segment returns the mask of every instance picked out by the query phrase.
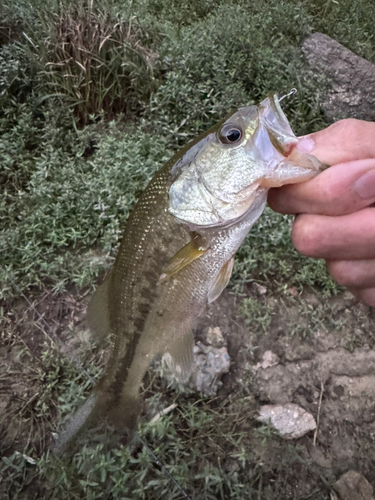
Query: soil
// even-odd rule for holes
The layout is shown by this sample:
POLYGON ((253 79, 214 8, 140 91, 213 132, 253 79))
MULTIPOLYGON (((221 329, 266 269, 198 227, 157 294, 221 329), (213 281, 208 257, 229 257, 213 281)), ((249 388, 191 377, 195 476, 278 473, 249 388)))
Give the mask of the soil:
MULTIPOLYGON (((254 285, 247 290, 248 295, 258 298, 260 302, 273 304, 273 319, 267 332, 253 331, 238 314, 239 298, 225 291, 219 299, 209 306, 195 333, 196 340, 203 340, 208 327, 219 327, 226 340, 231 361, 231 370, 221 378, 223 383, 218 395, 223 398, 237 391, 243 380, 250 380, 254 412, 260 405, 292 403, 299 405, 319 420, 315 445, 313 432, 293 442, 305 462, 311 483, 304 485, 304 493, 311 498, 323 475, 331 485, 345 472, 354 470, 364 475, 375 489, 375 372, 374 311, 354 303, 353 298, 347 293, 328 299, 335 318, 344 318, 341 328, 315 328, 308 337, 291 336, 289 331, 290 319, 306 321, 305 317, 299 317, 298 308, 284 307, 281 301, 262 292, 254 285), (262 359, 265 352, 270 350, 279 357, 279 363, 267 368, 254 368, 262 359)), ((44 343, 51 342, 50 336, 56 338, 64 355, 75 359, 80 356, 80 350, 87 341, 84 336, 73 338, 66 333, 82 324, 87 300, 72 294, 57 298, 47 294, 34 304, 34 308, 22 301, 13 304, 11 312, 3 316, 0 376, 1 384, 0 416, 2 427, 0 436, 2 449, 7 457, 31 442, 41 451, 49 446, 52 422, 56 414, 55 408, 50 409, 50 418, 41 429, 31 417, 45 380, 35 375, 44 343), (29 421, 25 423, 24 414, 26 410, 30 415, 29 421)), ((320 300, 313 294, 305 294, 296 299, 316 308, 320 300)), ((255 427, 260 425, 252 416, 246 426, 255 427)), ((97 361, 103 364, 103 354, 98 353, 97 361)), ((266 460, 276 460, 271 451, 266 460)), ((303 496, 293 497, 285 494, 285 498, 306 498, 303 496)))
MULTIPOLYGON (((256 405, 295 403, 319 419, 315 446, 313 442, 313 433, 294 441, 309 465, 312 476, 318 480, 321 475, 333 479, 352 469, 363 474, 375 489, 375 347, 372 332, 375 332, 374 311, 356 303, 350 293, 346 292, 327 300, 330 304, 337 317, 345 316, 345 323, 341 329, 319 329, 307 338, 290 337, 286 325, 293 314, 299 320, 297 311, 276 306, 276 313, 266 334, 253 333, 236 314, 238 300, 226 291, 215 303, 211 304, 198 330, 198 337, 207 326, 219 327, 227 341, 231 364, 231 371, 223 377, 223 394, 235 391, 239 383, 249 370, 254 371, 253 388, 256 405), (275 365, 255 370, 256 364, 261 361, 265 352, 270 350, 279 357, 280 362, 275 365), (249 343, 250 338, 253 362, 249 365, 249 356, 244 353, 243 346, 249 343)), ((305 294, 298 299, 316 306, 319 299, 314 295, 305 294)), ((259 298, 256 285, 248 290, 249 294, 259 298)))

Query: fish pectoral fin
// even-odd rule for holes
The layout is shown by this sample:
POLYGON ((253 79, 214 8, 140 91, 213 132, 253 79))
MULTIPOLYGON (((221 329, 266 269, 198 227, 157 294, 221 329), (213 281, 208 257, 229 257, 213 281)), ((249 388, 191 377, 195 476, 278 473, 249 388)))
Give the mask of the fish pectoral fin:
POLYGON ((189 378, 192 372, 193 364, 193 355, 194 339, 192 331, 189 332, 173 343, 163 355, 163 360, 171 370, 178 382, 186 382, 189 378))
POLYGON ((110 273, 95 292, 88 305, 86 319, 88 326, 90 330, 98 340, 102 340, 111 333, 109 313, 109 286, 111 277, 110 273))
POLYGON ((161 281, 171 277, 193 262, 198 258, 204 254, 209 248, 205 243, 202 237, 197 234, 193 239, 176 253, 171 259, 164 270, 160 277, 161 281))
POLYGON ((232 273, 234 262, 234 256, 232 256, 224 265, 220 271, 211 289, 208 294, 208 302, 210 303, 216 300, 220 295, 224 289, 228 284, 232 273))

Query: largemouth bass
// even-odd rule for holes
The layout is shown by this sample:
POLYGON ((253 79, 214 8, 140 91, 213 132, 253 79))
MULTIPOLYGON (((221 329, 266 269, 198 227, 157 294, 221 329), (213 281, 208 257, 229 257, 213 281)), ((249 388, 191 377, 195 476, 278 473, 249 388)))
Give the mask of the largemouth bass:
POLYGON ((160 169, 154 176, 130 215, 114 266, 104 282, 97 290, 88 307, 88 321, 91 329, 100 336, 111 336, 113 349, 104 374, 88 399, 70 420, 60 434, 55 450, 58 454, 74 449, 85 430, 108 425, 122 435, 134 429, 140 410, 140 387, 145 374, 155 356, 167 353, 172 370, 180 380, 185 380, 190 376, 194 341, 192 331, 198 318, 208 303, 214 301, 227 285, 233 268, 234 256, 250 229, 263 212, 269 188, 309 180, 321 170, 321 163, 311 155, 299 153, 296 148, 297 140, 282 110, 277 95, 262 100, 259 106, 244 107, 230 114, 227 118, 186 146, 160 169))

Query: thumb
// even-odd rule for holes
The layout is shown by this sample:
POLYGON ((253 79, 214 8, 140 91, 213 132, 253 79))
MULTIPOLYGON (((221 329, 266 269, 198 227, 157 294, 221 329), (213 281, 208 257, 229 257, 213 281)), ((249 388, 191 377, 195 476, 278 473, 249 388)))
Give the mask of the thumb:
POLYGON ((348 214, 369 206, 375 202, 375 158, 342 163, 331 167, 309 181, 294 185, 287 185, 277 189, 270 190, 268 201, 272 209, 280 213, 293 214, 301 213, 327 215, 331 216, 348 214))

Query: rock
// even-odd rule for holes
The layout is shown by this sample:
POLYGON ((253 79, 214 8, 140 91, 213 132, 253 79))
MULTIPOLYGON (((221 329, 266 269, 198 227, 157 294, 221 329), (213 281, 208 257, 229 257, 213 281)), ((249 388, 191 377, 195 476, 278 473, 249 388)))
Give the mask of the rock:
POLYGON ((203 333, 202 338, 204 344, 210 345, 219 348, 226 346, 226 341, 224 337, 220 328, 218 327, 208 327, 206 331, 203 333))
POLYGON ((351 470, 346 473, 334 484, 334 488, 337 492, 339 496, 340 500, 373 500, 373 488, 363 475, 355 471, 351 470))
POLYGON ((280 435, 286 439, 296 439, 315 429, 316 427, 316 423, 313 416, 297 405, 289 403, 282 405, 267 405, 260 407, 258 420, 263 422, 270 421, 271 423, 280 434, 280 435))
POLYGON ((375 65, 358 56, 330 37, 321 33, 314 33, 304 41, 302 49, 312 69, 322 71, 331 81, 331 87, 322 104, 324 110, 328 118, 335 120, 346 118, 354 118, 375 121, 375 85, 370 83, 375 81, 375 65))
POLYGON ((254 283, 253 285, 257 293, 257 294, 261 296, 266 294, 267 292, 267 288, 264 286, 257 283, 254 283))
POLYGON ((280 361, 279 357, 276 354, 269 350, 268 350, 264 352, 263 356, 262 361, 258 363, 254 366, 251 368, 255 371, 259 370, 260 368, 265 369, 271 366, 277 365, 280 361))
POLYGON ((290 287, 289 289, 288 287, 288 292, 294 297, 296 297, 298 295, 298 291, 296 287, 290 287))
POLYGON ((222 385, 220 378, 223 374, 229 371, 230 363, 230 357, 226 347, 217 348, 212 346, 207 346, 199 342, 194 347, 194 367, 188 383, 190 387, 200 392, 205 396, 211 396, 216 394, 218 390, 222 385))

